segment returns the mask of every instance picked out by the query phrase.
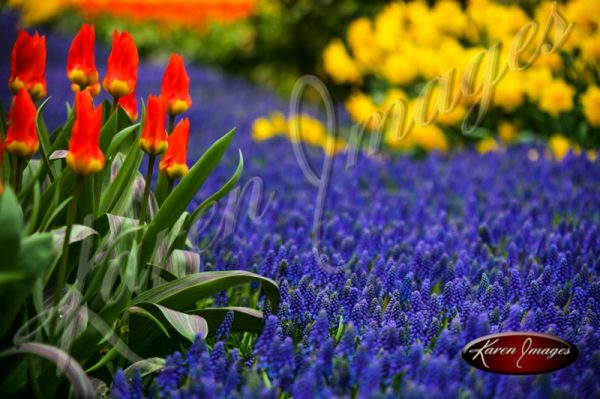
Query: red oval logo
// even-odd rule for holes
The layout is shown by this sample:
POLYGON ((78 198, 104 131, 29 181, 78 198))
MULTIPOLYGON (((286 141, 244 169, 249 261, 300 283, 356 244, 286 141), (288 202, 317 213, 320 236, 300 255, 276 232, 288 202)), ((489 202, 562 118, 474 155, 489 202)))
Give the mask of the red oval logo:
POLYGON ((462 352, 462 357, 469 364, 481 370, 504 374, 512 374, 517 375, 546 373, 563 368, 573 363, 579 354, 574 345, 560 338, 550 335, 531 332, 508 332, 484 336, 467 343, 462 352))

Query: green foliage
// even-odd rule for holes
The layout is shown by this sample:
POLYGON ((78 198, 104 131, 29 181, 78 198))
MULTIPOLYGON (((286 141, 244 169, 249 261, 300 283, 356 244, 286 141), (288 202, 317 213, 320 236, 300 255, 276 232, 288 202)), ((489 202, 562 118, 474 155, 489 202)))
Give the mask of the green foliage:
MULTIPOLYGON (((249 306, 257 305, 259 292, 250 292, 247 282, 261 283, 261 291, 276 309, 280 292, 274 281, 243 271, 198 273, 199 258, 186 244, 189 231, 207 207, 225 196, 236 186, 244 167, 241 152, 238 166, 229 180, 191 212, 187 212, 189 205, 224 155, 236 131, 231 131, 215 142, 197 161, 171 192, 164 192, 164 199, 147 225, 138 223, 141 201, 137 179, 143 179, 139 169, 144 155, 137 143, 138 124, 132 124, 121 109, 111 113, 108 104, 104 104, 105 116, 100 139, 100 146, 107 159, 105 170, 84 178, 75 175, 64 163, 75 112, 69 107, 66 124, 51 135, 47 130, 42 117, 46 101, 39 106, 37 125, 40 141, 40 160, 30 160, 25 168, 22 190, 17 196, 9 185, 0 196, 0 350, 2 377, 0 390, 10 395, 31 395, 38 384, 49 397, 66 397, 70 392, 78 397, 91 397, 93 390, 90 377, 109 382, 116 368, 123 367, 130 373, 137 366, 143 374, 160 370, 165 355, 191 341, 199 334, 205 337, 213 333, 229 309, 237 314, 233 331, 259 332, 262 327, 262 312, 251 308, 213 308, 213 295, 224 290, 239 296, 241 284, 249 306), (63 248, 69 248, 65 269, 66 286, 59 296, 58 315, 54 313, 57 279, 63 259, 63 248), (68 223, 68 211, 78 202, 74 224, 68 223), (51 361, 39 363, 38 356, 51 361)), ((6 162, 3 171, 5 176, 12 176, 11 163, 6 162)))

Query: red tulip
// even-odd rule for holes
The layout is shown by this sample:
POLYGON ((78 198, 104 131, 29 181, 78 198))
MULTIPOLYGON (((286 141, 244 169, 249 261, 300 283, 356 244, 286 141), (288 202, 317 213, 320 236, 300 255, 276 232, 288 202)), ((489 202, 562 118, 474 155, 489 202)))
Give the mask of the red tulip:
POLYGON ((126 96, 119 98, 118 105, 121 106, 132 122, 138 119, 138 114, 137 105, 136 94, 134 90, 132 93, 126 96))
POLYGON ((95 37, 94 26, 85 23, 73 40, 69 50, 66 69, 69 80, 82 88, 95 84, 98 80, 98 72, 96 68, 95 61, 94 47, 95 43, 95 37))
MULTIPOLYGON (((0 171, 1 173, 3 162, 4 149, 2 137, 0 135, 0 171)), ((0 172, 0 196, 4 191, 4 186, 2 180, 2 176, 0 172)))
POLYGON ((99 172, 104 168, 105 162, 105 158, 99 146, 99 139, 102 120, 102 107, 98 107, 94 108, 92 97, 88 91, 83 90, 75 93, 75 118, 69 143, 69 150, 66 160, 67 164, 76 174, 83 175, 87 175, 99 172))
POLYGON ((120 34, 115 30, 113 34, 113 38, 112 49, 107 62, 107 72, 103 82, 103 87, 114 97, 118 98, 123 97, 133 92, 136 88, 137 74, 137 70, 139 61, 137 49, 133 37, 127 32, 121 32, 120 34))
POLYGON ((29 35, 26 31, 20 30, 12 50, 11 57, 11 70, 9 80, 9 87, 14 95, 22 88, 26 89, 34 100, 40 99, 46 95, 47 91, 45 72, 46 64, 46 49, 45 36, 41 36, 36 32, 34 36, 29 35))
POLYGON ((186 71, 182 56, 172 53, 163 77, 162 84, 162 96, 166 99, 167 112, 171 115, 177 115, 182 113, 189 109, 193 103, 189 93, 189 84, 190 80, 186 71))
POLYGON ((13 104, 9 113, 9 121, 10 125, 7 132, 5 145, 8 153, 21 158, 31 157, 39 148, 39 142, 35 122, 37 111, 29 93, 24 89, 20 89, 14 99, 13 104))
POLYGON ((186 163, 189 132, 190 127, 188 118, 184 118, 178 123, 173 132, 168 138, 168 147, 160 163, 160 172, 170 180, 174 180, 187 174, 189 169, 186 163))
POLYGON ((154 96, 150 95, 148 99, 148 104, 146 110, 146 114, 143 128, 140 140, 140 146, 144 151, 150 155, 156 155, 165 151, 168 146, 167 139, 167 135, 165 127, 166 114, 165 101, 162 96, 154 96))

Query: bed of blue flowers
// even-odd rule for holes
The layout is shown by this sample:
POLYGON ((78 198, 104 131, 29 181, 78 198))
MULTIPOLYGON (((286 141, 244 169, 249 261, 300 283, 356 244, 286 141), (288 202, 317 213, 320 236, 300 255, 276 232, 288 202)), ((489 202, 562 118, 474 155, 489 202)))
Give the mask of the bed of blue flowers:
MULTIPOLYGON (((116 398, 168 397, 179 398, 277 398, 352 397, 361 398, 598 397, 600 386, 600 164, 572 154, 559 163, 543 156, 544 148, 535 144, 515 146, 503 153, 477 154, 468 150, 444 156, 433 154, 423 159, 404 157, 385 159, 361 157, 356 165, 347 169, 344 153, 336 157, 327 197, 319 246, 321 255, 335 268, 323 269, 312 249, 311 234, 318 190, 308 182, 297 163, 290 143, 281 138, 258 144, 250 139, 251 122, 258 116, 286 105, 269 93, 204 68, 189 67, 194 105, 189 115, 192 122, 191 152, 199 154, 221 132, 235 125, 240 133, 231 145, 242 148, 246 162, 238 211, 232 214, 225 200, 210 219, 199 225, 198 245, 201 249, 202 270, 246 269, 274 279, 281 285, 281 304, 276 312, 265 305, 263 334, 230 332, 233 320, 229 314, 215 335, 169 356, 162 371, 153 374, 117 372, 109 394, 116 398), (503 376, 474 369, 460 358, 461 348, 472 339, 492 332, 522 330, 552 333, 576 344, 580 356, 571 367, 537 376, 503 376), (258 192, 263 198, 257 206, 258 192)), ((51 60, 65 60, 69 41, 57 35, 48 35, 48 53, 59 54, 48 59, 48 91, 54 95, 46 111, 48 125, 62 121, 68 92, 63 64, 51 60)), ((140 86, 149 92, 159 92, 161 68, 148 61, 139 65, 140 86)), ((222 185, 235 161, 232 157, 205 186, 208 192, 222 185)), ((12 43, 15 34, 13 17, 1 16, 2 43, 12 43)), ((242 292, 229 292, 229 306, 244 305, 242 292)), ((0 57, 8 58, 9 47, 1 46, 0 57)), ((226 301, 223 295, 216 295, 215 303, 226 301)), ((0 82, 9 72, 2 68, 0 82)))

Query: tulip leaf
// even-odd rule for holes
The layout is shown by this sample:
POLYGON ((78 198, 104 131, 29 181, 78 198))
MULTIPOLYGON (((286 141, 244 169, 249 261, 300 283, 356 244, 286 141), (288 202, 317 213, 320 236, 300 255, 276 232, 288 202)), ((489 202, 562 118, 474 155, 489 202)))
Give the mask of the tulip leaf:
POLYGON ((215 203, 228 194, 235 186, 239 180, 243 171, 244 165, 243 153, 239 150, 239 160, 238 165, 234 173, 228 181, 217 191, 208 197, 199 205, 195 209, 191 215, 187 220, 183 230, 189 231, 194 223, 215 203))
POLYGON ((21 236, 23 228, 23 213, 16 197, 11 188, 7 186, 2 194, 0 194, 0 269, 4 270, 9 269, 17 269, 17 262, 21 241, 21 236))
POLYGON ((139 370, 138 371, 142 377, 151 374, 160 370, 164 367, 165 359, 157 357, 145 359, 136 362, 132 364, 124 370, 124 372, 127 378, 133 377, 135 370, 139 370))
POLYGON ((18 270, 26 275, 24 279, 4 285, 0 291, 0 313, 2 316, 0 319, 0 338, 6 332, 20 309, 22 304, 27 298, 33 288, 35 281, 42 276, 44 271, 50 264, 54 260, 55 254, 53 243, 53 236, 49 233, 38 233, 23 239, 20 246, 18 260, 16 264, 18 270))
POLYGON ((232 332, 251 332, 258 333, 262 332, 264 326, 263 319, 263 314, 261 311, 244 307, 221 307, 217 308, 208 308, 191 311, 190 313, 201 316, 207 321, 209 329, 211 335, 215 333, 229 311, 232 311, 234 315, 232 327, 232 332))
POLYGON ((99 210, 100 214, 109 212, 117 214, 121 212, 115 212, 115 208, 123 208, 123 204, 128 203, 131 199, 129 194, 134 182, 144 154, 137 146, 132 146, 129 151, 116 177, 108 186, 101 196, 99 210))
POLYGON ((142 264, 146 264, 151 260, 152 254, 155 250, 157 238, 160 233, 168 231, 171 226, 175 223, 186 209, 206 180, 215 168, 222 157, 235 133, 235 129, 233 129, 218 140, 203 154, 166 199, 152 221, 149 225, 142 243, 141 260, 142 264))
MULTIPOLYGON (((136 306, 137 308, 141 308, 152 314, 157 320, 162 320, 162 325, 168 324, 172 327, 185 338, 191 342, 193 342, 196 336, 199 334, 204 338, 208 335, 208 324, 203 318, 197 315, 188 314, 170 309, 164 306, 152 303, 141 303, 136 306)), ((163 330, 169 337, 169 335, 163 326, 163 330)))
POLYGON ((226 290, 231 287, 246 283, 254 282, 258 282, 262 284, 262 288, 266 296, 270 301, 273 309, 276 311, 279 303, 279 289, 276 283, 271 279, 246 271, 216 271, 212 272, 204 272, 182 277, 144 292, 131 300, 133 305, 145 302, 159 304, 177 310, 194 310, 198 301, 204 298, 210 297, 218 292, 226 290))
POLYGON ((106 153, 107 158, 112 157, 117 151, 123 142, 130 136, 132 132, 140 126, 140 123, 136 123, 123 129, 116 133, 109 146, 106 153))
POLYGON ((31 354, 39 356, 49 360, 55 364, 59 371, 65 373, 71 384, 76 397, 81 398, 95 398, 95 392, 91 381, 78 362, 60 348, 40 343, 29 342, 17 345, 5 351, 0 353, 0 359, 11 355, 22 354, 31 354))
POLYGON ((47 104, 51 97, 47 97, 39 107, 37 111, 36 120, 36 129, 38 134, 40 146, 41 157, 48 171, 49 176, 51 181, 55 181, 55 176, 52 169, 48 158, 52 151, 50 142, 49 133, 45 124, 42 117, 42 112, 47 104))

